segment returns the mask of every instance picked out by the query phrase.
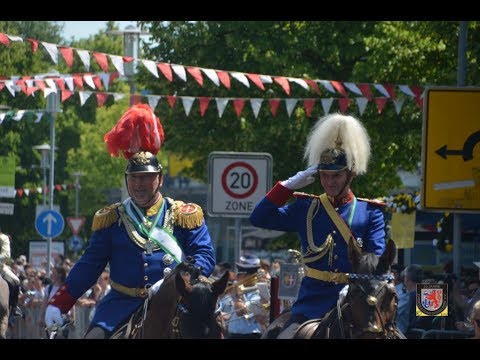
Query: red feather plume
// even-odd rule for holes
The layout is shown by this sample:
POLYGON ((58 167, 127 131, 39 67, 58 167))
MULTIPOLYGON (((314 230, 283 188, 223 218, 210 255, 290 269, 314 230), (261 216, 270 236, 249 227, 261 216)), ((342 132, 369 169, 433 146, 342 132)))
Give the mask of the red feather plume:
POLYGON ((131 107, 125 112, 117 123, 104 137, 107 149, 111 156, 119 157, 119 152, 122 151, 124 156, 128 161, 137 151, 148 151, 156 155, 164 141, 164 132, 160 120, 154 113, 148 104, 138 104, 131 107))

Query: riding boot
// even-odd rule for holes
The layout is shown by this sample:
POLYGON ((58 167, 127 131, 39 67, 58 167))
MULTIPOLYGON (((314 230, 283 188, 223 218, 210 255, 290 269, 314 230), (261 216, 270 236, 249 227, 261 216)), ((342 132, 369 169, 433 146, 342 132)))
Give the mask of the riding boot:
POLYGON ((11 315, 15 317, 22 317, 23 315, 22 311, 17 304, 18 304, 19 293, 20 291, 20 287, 19 285, 15 285, 11 287, 10 288, 10 294, 9 301, 10 305, 11 315))

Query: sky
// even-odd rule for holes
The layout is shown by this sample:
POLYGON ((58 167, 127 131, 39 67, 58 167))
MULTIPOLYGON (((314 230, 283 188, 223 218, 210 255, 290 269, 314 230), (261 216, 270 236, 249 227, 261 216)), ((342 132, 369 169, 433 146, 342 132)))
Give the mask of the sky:
MULTIPOLYGON (((70 40, 73 36, 77 40, 81 39, 86 38, 97 33, 101 30, 106 30, 106 24, 108 20, 103 21, 64 21, 64 38, 70 40)), ((115 21, 119 27, 120 30, 124 30, 128 25, 134 25, 135 27, 136 21, 115 21)))

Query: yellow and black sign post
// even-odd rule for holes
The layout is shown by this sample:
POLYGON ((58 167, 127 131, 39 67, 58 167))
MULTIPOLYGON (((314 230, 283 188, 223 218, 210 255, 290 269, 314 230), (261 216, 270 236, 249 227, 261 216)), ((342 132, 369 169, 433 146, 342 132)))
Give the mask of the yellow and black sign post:
POLYGON ((423 209, 437 211, 451 211, 464 212, 480 210, 480 88, 463 88, 432 87, 425 90, 423 125, 422 172, 423 177, 421 203, 423 209))

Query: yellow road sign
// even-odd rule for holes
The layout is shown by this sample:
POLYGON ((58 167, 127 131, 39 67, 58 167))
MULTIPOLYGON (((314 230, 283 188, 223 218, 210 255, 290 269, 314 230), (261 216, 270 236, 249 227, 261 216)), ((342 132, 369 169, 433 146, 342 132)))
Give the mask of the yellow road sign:
POLYGON ((421 206, 427 210, 438 210, 463 212, 480 210, 480 145, 476 146, 480 141, 480 88, 458 88, 434 87, 426 89, 424 100, 422 161, 423 170, 422 193, 421 206))

